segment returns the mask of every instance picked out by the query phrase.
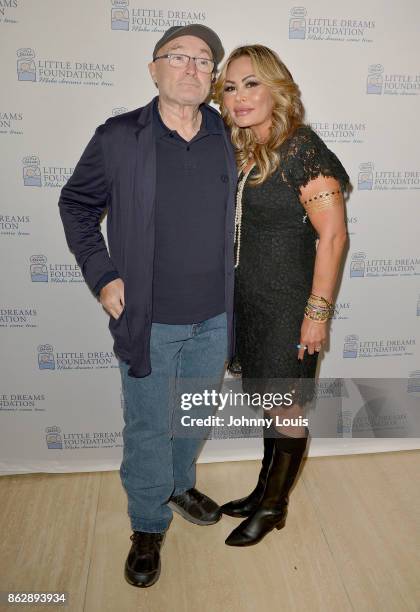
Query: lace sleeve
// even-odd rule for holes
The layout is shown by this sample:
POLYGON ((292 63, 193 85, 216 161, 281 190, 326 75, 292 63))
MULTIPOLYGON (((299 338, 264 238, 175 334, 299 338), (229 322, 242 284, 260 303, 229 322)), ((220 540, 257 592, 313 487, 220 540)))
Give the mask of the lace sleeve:
POLYGON ((341 163, 335 154, 331 151, 317 134, 309 126, 302 126, 296 130, 288 140, 282 146, 287 145, 285 150, 281 157, 281 167, 283 171, 284 180, 295 192, 298 197, 300 196, 300 188, 305 186, 308 182, 320 175, 336 178, 339 182, 344 193, 347 190, 349 182, 349 176, 341 163))

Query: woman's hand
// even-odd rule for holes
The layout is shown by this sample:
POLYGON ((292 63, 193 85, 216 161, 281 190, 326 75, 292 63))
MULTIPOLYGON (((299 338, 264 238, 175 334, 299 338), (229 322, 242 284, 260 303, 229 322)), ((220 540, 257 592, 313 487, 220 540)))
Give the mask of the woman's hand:
POLYGON ((303 359, 305 350, 311 355, 315 352, 319 352, 327 340, 327 336, 328 332, 327 328, 328 322, 322 322, 313 321, 305 317, 304 317, 301 328, 300 340, 299 345, 308 347, 306 348, 308 349, 300 348, 298 352, 298 359, 303 359))

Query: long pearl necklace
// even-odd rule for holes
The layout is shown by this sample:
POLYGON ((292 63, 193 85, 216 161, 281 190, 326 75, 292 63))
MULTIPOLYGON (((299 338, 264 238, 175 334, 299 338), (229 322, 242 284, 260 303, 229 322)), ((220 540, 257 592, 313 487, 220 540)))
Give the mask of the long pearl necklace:
POLYGON ((239 265, 240 257, 241 235, 242 208, 242 195, 245 184, 247 179, 255 164, 253 164, 243 176, 238 185, 236 197, 235 224, 235 239, 236 247, 235 270, 239 265))

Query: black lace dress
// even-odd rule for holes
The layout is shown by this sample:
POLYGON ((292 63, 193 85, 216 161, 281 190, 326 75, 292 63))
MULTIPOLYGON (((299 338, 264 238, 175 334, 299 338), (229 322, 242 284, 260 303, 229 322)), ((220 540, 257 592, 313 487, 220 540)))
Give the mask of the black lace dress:
POLYGON ((305 305, 311 291, 316 251, 317 234, 299 200, 299 189, 320 174, 338 179, 344 192, 349 179, 346 172, 339 160, 311 128, 302 125, 281 146, 279 150, 281 160, 279 169, 262 184, 253 187, 248 184, 254 170, 249 175, 242 194, 242 211, 240 253, 240 262, 236 269, 235 298, 236 353, 234 361, 241 368, 244 391, 251 392, 268 390, 267 381, 279 380, 314 379, 318 354, 310 355, 305 350, 305 358, 299 362, 297 356, 305 305))

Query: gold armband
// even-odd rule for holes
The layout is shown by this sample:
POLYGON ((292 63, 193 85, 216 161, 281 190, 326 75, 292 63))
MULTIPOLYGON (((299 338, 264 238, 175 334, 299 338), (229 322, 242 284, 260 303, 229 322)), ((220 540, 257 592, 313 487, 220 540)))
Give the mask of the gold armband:
POLYGON ((320 192, 312 196, 302 203, 302 204, 307 212, 315 212, 326 209, 339 204, 343 201, 341 189, 333 191, 328 191, 320 192))

